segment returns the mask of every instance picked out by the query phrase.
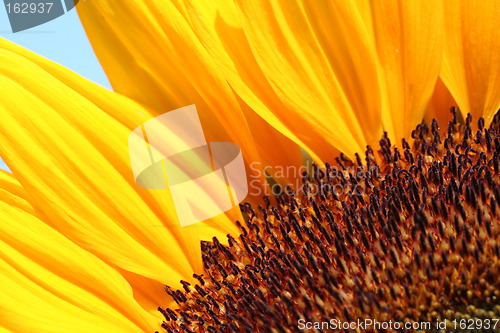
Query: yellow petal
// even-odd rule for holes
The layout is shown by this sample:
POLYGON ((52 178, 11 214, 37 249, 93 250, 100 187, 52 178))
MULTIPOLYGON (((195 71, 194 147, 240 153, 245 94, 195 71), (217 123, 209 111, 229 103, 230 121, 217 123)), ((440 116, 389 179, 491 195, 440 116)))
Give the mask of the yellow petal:
POLYGON ((281 134, 269 126, 264 126, 258 119, 245 117, 245 103, 240 101, 222 74, 218 64, 210 58, 208 52, 195 35, 184 16, 182 5, 176 6, 169 1, 137 1, 133 0, 121 1, 120 6, 116 6, 111 0, 81 2, 77 8, 84 27, 96 53, 115 91, 131 98, 159 113, 196 103, 208 141, 232 141, 241 147, 248 166, 255 161, 276 165, 301 164, 300 149, 283 138, 281 134), (269 138, 279 138, 275 144, 269 144, 269 138), (261 155, 270 160, 263 160, 261 155))
MULTIPOLYGON (((264 1, 238 1, 238 10, 244 34, 248 41, 248 46, 234 56, 229 54, 235 64, 226 64, 230 70, 249 67, 241 85, 246 84, 248 89, 240 88, 242 96, 252 91, 267 107, 263 107, 255 103, 251 105, 264 119, 311 152, 325 160, 331 159, 333 146, 346 153, 364 150, 365 144, 379 137, 381 130, 380 111, 381 103, 379 95, 373 38, 363 23, 363 15, 353 2, 313 1, 284 1, 270 2, 264 1), (262 72, 253 70, 255 61, 262 72), (247 48, 252 54, 245 56, 247 48), (251 78, 253 71, 257 77, 251 78), (264 87, 259 90, 255 85, 264 87)), ((228 24, 219 19, 217 31, 227 52, 238 52, 230 49, 232 39, 241 40, 235 33, 243 34, 232 27, 224 29, 228 24)), ((246 99, 251 101, 252 95, 246 99)))
MULTIPOLYGON (((247 121, 258 133, 256 139, 261 147, 265 144, 264 149, 259 150, 263 161, 271 161, 276 160, 274 148, 278 148, 283 156, 282 166, 289 166, 297 163, 297 154, 294 143, 286 138, 291 138, 302 146, 304 146, 303 142, 292 132, 285 128, 279 127, 287 136, 280 135, 278 131, 274 130, 267 121, 270 115, 273 119, 272 126, 280 121, 272 112, 287 108, 273 90, 253 55, 241 25, 237 8, 233 1, 219 1, 215 2, 203 1, 172 1, 177 7, 183 9, 182 12, 197 38, 216 65, 216 71, 220 73, 243 102, 242 110, 247 121), (273 147, 269 147, 268 142, 273 142, 273 147), (269 116, 262 118, 265 113, 269 116)), ((294 179, 286 179, 287 182, 294 179)))
MULTIPOLYGON (((169 297, 164 288, 164 285, 156 281, 134 273, 129 272, 119 268, 115 268, 127 281, 132 286, 134 298, 143 309, 154 316, 158 316, 158 306, 175 308, 176 304, 174 300, 169 297)), ((189 276, 183 280, 188 280, 189 276)), ((177 286, 181 289, 180 285, 177 286)))
POLYGON ((22 188, 9 173, 0 171, 0 214, 2 222, 0 226, 0 281, 2 297, 0 299, 0 321, 3 327, 13 332, 85 332, 139 332, 155 331, 161 321, 158 316, 153 316, 144 311, 134 299, 131 287, 123 277, 98 258, 79 247, 41 220, 39 215, 25 199, 22 188))
POLYGON ((389 0, 382 3, 372 1, 372 8, 377 45, 381 68, 380 74, 385 86, 385 104, 383 110, 383 124, 390 137, 398 140, 409 135, 412 129, 422 121, 426 107, 432 95, 436 80, 439 74, 442 56, 443 40, 442 26, 443 8, 439 1, 409 1, 389 0))
POLYGON ((443 64, 441 76, 444 82, 457 102, 459 107, 464 115, 471 112, 475 119, 483 115, 488 125, 493 116, 500 107, 500 55, 498 51, 500 47, 500 29, 498 29, 498 23, 500 19, 500 3, 494 0, 474 1, 446 1, 445 10, 445 44, 443 64))
POLYGON ((437 120, 441 128, 446 128, 446 127, 451 119, 451 113, 450 108, 458 106, 456 102, 448 89, 442 81, 441 78, 438 78, 434 91, 425 113, 425 119, 429 124, 433 118, 437 120))
POLYGON ((234 225, 225 217, 183 228, 177 225, 171 198, 166 190, 148 190, 140 188, 135 184, 131 169, 128 150, 128 137, 131 131, 152 115, 143 107, 121 96, 100 87, 55 64, 4 40, 0 40, 0 83, 2 87, 0 134, 0 154, 26 190, 32 204, 46 215, 49 223, 76 243, 89 250, 108 263, 164 283, 176 284, 182 277, 189 276, 200 267, 200 233, 223 237, 234 225))

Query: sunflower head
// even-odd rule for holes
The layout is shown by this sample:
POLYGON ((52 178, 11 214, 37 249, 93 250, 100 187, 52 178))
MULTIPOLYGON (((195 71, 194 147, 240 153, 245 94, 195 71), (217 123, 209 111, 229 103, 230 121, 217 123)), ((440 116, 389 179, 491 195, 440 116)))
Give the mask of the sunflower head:
MULTIPOLYGON (((482 117, 474 127, 470 115, 461 123, 454 109, 454 116, 446 131, 440 131, 437 121, 420 125, 412 132, 413 144, 403 140, 401 148, 393 147, 386 134, 380 141, 380 149, 376 152, 368 145, 364 162, 357 154, 354 162, 342 155, 332 165, 326 164, 324 168, 314 167, 311 174, 304 174, 302 188, 276 197, 273 205, 268 197, 256 209, 247 203, 241 207, 246 214, 245 225, 237 223, 242 233, 236 238, 228 234, 229 246, 222 245, 216 238, 202 245, 205 273, 193 276, 199 281, 194 285, 184 282, 184 290, 166 289, 178 304, 177 310, 158 308, 165 318, 162 326, 166 332, 294 332, 303 323, 328 323, 332 325, 361 320, 408 323, 428 322, 433 325, 447 319, 448 329, 453 329, 453 320, 463 319, 492 320, 500 316, 500 259, 498 206, 500 202, 500 189, 498 176, 500 152, 500 113, 495 117, 490 127, 485 128, 482 117)), ((373 327, 366 327, 370 331, 379 331, 373 327)))
POLYGON ((500 28, 500 1, 427 1, 225 0, 121 1, 103 0, 80 2, 77 9, 92 46, 114 89, 106 90, 56 64, 0 38, 0 154, 13 174, 0 172, 0 332, 151 332, 157 330, 195 332, 284 332, 300 330, 300 323, 362 319, 424 321, 476 318, 485 321, 498 315, 498 199, 499 120, 493 116, 500 106, 500 28), (183 229, 178 226, 172 194, 167 188, 155 191, 138 187, 131 169, 127 139, 133 129, 165 112, 193 104, 198 105, 207 142, 232 142, 240 147, 249 176, 264 185, 263 171, 248 168, 253 162, 272 167, 302 167, 301 148, 317 161, 297 188, 285 187, 284 193, 261 201, 250 195, 242 207, 244 218, 236 210, 183 229), (434 122, 422 123, 422 119, 443 118, 449 105, 459 105, 463 115, 473 114, 475 122, 457 112, 444 131, 434 122), (418 123, 412 137, 396 147, 392 144, 409 135, 418 123), (345 154, 325 165, 337 151, 345 154), (354 155, 367 147, 366 156, 354 155), (376 147, 383 129, 386 133, 376 147))

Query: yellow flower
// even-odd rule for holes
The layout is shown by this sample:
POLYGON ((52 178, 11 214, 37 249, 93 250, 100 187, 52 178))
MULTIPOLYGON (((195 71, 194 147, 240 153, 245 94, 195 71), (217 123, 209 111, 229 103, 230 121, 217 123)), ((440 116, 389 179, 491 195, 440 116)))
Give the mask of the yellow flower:
POLYGON ((444 5, 429 1, 408 2, 316 1, 122 1, 118 4, 107 0, 80 2, 77 8, 90 40, 115 92, 107 91, 65 69, 4 40, 0 40, 0 155, 14 173, 0 172, 0 242, 1 264, 0 332, 152 332, 160 329, 161 317, 155 307, 166 304, 162 284, 174 285, 201 270, 200 241, 239 231, 232 222, 236 212, 182 229, 175 224, 175 213, 167 190, 145 190, 134 185, 126 143, 129 132, 146 120, 185 105, 196 104, 209 141, 231 141, 241 146, 247 165, 254 161, 273 166, 301 165, 300 146, 319 162, 331 160, 339 150, 349 156, 378 141, 383 130, 394 140, 409 136, 411 129, 434 112, 446 89, 434 90, 439 76, 464 114, 483 115, 488 123, 500 105, 499 55, 500 31, 495 25, 500 19, 500 5, 492 0, 475 3, 446 1, 444 5))

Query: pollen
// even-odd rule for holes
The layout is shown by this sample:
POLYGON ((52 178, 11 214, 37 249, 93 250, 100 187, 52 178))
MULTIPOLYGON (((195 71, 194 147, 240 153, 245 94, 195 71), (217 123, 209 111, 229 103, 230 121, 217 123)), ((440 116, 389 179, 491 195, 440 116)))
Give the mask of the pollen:
MULTIPOLYGON (((241 232, 239 236, 227 235, 227 246, 217 239, 202 243, 204 272, 193 276, 196 283, 182 282, 182 290, 166 286, 165 291, 176 301, 176 308, 158 308, 164 318, 162 329, 167 332, 299 332, 299 323, 349 322, 368 319, 384 322, 446 322, 445 331, 458 330, 457 321, 472 319, 490 323, 492 332, 494 320, 500 318, 500 227, 498 214, 500 207, 499 165, 500 157, 500 112, 487 129, 483 118, 473 124, 471 115, 462 120, 454 109, 446 131, 441 131, 436 119, 429 124, 421 123, 412 133, 410 141, 403 140, 400 147, 393 145, 386 134, 380 141, 380 149, 375 151, 368 145, 364 160, 357 153, 352 160, 343 155, 323 167, 314 165, 309 173, 303 173, 302 186, 298 189, 286 188, 283 193, 272 198, 265 197, 261 205, 254 207, 247 203, 241 206, 245 219, 237 224, 241 232)), ((362 331, 371 332, 383 331, 374 327, 367 327, 362 331)), ((311 331, 341 331, 328 327, 311 331)))

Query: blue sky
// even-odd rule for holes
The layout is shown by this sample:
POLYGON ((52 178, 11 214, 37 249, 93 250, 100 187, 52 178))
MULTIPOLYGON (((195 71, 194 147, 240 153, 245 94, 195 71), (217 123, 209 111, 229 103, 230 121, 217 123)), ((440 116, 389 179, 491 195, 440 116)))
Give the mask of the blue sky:
MULTIPOLYGON (((72 10, 60 17, 46 23, 21 32, 13 33, 9 23, 5 7, 0 3, 0 36, 33 51, 66 67, 88 79, 105 87, 111 89, 108 81, 94 54, 79 20, 76 10, 72 10)), ((7 169, 5 163, 0 160, 0 169, 7 169)))

